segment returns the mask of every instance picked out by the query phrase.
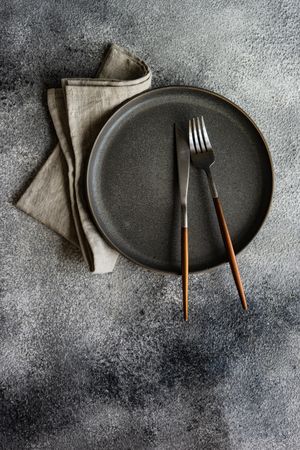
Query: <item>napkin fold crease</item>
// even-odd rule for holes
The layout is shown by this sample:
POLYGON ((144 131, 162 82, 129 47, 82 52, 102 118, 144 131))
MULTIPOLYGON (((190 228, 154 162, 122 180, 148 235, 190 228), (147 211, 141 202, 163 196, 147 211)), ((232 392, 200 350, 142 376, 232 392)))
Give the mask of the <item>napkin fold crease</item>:
POLYGON ((104 124, 114 111, 125 101, 151 87, 151 72, 145 63, 121 47, 112 44, 106 54, 95 79, 62 79, 61 88, 48 90, 48 106, 58 139, 58 143, 49 157, 25 192, 17 203, 17 207, 58 233, 80 248, 84 258, 92 272, 99 273, 112 272, 119 254, 107 244, 96 227, 91 217, 86 196, 86 172, 89 156, 95 140, 104 124))

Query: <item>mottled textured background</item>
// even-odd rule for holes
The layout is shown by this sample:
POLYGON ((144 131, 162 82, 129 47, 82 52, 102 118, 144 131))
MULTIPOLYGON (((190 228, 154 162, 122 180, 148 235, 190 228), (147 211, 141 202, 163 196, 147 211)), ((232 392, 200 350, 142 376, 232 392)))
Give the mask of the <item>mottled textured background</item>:
POLYGON ((299 79, 300 9, 298 0, 265 1, 245 0, 202 0, 144 1, 138 0, 80 1, 2 0, 1 5, 1 263, 0 368, 1 400, 0 407, 1 449, 127 449, 232 449, 241 450, 300 449, 300 384, 299 235, 299 159, 300 83, 299 79), (46 89, 58 85, 62 77, 93 76, 106 46, 111 41, 126 47, 148 62, 153 71, 155 86, 177 83, 196 85, 217 91, 235 101, 254 118, 270 145, 276 174, 276 188, 271 213, 261 232, 239 258, 250 306, 248 315, 242 312, 228 266, 210 273, 191 276, 190 323, 182 323, 180 279, 148 272, 121 258, 113 274, 97 276, 88 272, 79 252, 58 236, 15 208, 14 204, 51 151, 56 139, 46 106, 46 89))

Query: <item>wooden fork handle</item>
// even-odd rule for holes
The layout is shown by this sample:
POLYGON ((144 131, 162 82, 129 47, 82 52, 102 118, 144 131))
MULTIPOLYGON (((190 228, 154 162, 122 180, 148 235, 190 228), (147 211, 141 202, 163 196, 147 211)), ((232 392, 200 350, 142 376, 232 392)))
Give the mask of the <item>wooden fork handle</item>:
POLYGON ((181 232, 181 253, 182 279, 183 301, 183 310, 184 320, 187 321, 188 319, 188 277, 189 271, 188 248, 188 228, 184 227, 182 227, 181 232))
POLYGON ((248 309, 247 303, 243 286, 238 266, 234 250, 228 228, 226 222, 221 204, 219 198, 213 198, 214 203, 216 212, 218 219, 221 232, 225 247, 226 248, 230 265, 233 276, 241 301, 243 309, 246 310, 248 309))

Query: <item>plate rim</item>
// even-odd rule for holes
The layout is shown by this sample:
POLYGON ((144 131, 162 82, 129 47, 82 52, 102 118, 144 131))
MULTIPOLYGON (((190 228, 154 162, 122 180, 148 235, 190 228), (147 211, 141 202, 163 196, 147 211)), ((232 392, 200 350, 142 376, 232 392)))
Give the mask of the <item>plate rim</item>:
MULTIPOLYGON (((264 217, 256 231, 250 240, 236 252, 236 255, 241 254, 257 236, 264 225, 270 213, 274 195, 275 175, 273 162, 269 146, 263 134, 252 118, 238 105, 223 95, 211 90, 191 85, 179 85, 169 85, 151 88, 147 90, 137 94, 121 103, 105 123, 98 134, 92 147, 88 160, 86 172, 86 180, 85 185, 87 196, 89 209, 92 215, 93 221, 104 240, 117 252, 128 260, 149 271, 161 274, 175 275, 180 276, 181 272, 159 269, 146 265, 136 260, 125 253, 116 246, 102 229, 97 220, 92 204, 90 188, 91 170, 93 156, 96 152, 97 145, 106 130, 114 120, 116 115, 121 114, 123 109, 138 98, 145 96, 152 92, 157 91, 179 89, 183 89, 193 90, 214 96, 224 101, 236 109, 246 117, 254 127, 258 133, 264 145, 269 160, 271 179, 271 188, 268 203, 264 217)), ((228 263, 228 261, 224 261, 204 269, 196 270, 189 272, 192 274, 198 274, 212 271, 228 263)))

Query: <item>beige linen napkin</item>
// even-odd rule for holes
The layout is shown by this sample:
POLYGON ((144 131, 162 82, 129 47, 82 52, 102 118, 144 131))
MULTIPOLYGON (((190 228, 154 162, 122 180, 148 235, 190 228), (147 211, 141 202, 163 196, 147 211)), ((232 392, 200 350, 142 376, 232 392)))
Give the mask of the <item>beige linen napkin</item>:
POLYGON ((131 97, 151 87, 151 72, 144 62, 118 46, 112 45, 108 51, 105 58, 95 79, 63 79, 61 89, 49 89, 48 94, 48 105, 59 142, 48 159, 18 202, 16 206, 63 236, 75 245, 79 246, 90 270, 96 273, 112 272, 119 254, 108 245, 102 237, 92 221, 86 198, 85 185, 87 163, 94 142, 103 125, 120 104, 131 97))

